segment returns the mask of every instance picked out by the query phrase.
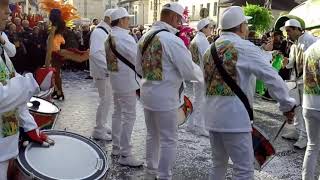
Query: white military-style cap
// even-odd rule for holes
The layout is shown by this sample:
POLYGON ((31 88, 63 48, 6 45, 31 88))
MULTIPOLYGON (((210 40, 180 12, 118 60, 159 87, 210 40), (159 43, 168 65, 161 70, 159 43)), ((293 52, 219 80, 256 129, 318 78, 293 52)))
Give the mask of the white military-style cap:
POLYGON ((161 8, 163 9, 167 9, 172 11, 176 13, 182 17, 182 23, 186 23, 187 22, 186 19, 185 19, 183 14, 185 9, 181 4, 175 2, 171 2, 166 4, 161 8))
POLYGON ((203 19, 202 19, 198 22, 197 26, 197 30, 199 31, 209 24, 210 24, 210 20, 206 18, 203 19))
POLYGON ((279 29, 282 31, 286 30, 285 29, 285 27, 297 27, 302 29, 301 24, 298 20, 294 19, 291 19, 286 21, 284 26, 279 29))
POLYGON ((110 15, 112 21, 126 17, 130 17, 130 16, 125 8, 121 7, 120 7, 116 9, 111 13, 111 17, 110 15))
POLYGON ((104 13, 104 17, 111 17, 112 12, 116 9, 107 9, 104 13))
POLYGON ((222 17, 220 22, 222 30, 225 30, 233 28, 239 25, 244 22, 246 22, 252 18, 253 17, 248 16, 245 16, 242 8, 238 6, 232 6, 228 8, 223 12, 222 17))

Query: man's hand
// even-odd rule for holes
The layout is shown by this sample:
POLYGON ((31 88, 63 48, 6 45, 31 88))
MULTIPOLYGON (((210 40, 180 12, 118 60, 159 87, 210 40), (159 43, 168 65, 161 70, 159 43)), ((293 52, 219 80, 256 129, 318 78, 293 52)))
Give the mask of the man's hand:
POLYGON ((266 51, 272 51, 273 49, 273 41, 269 41, 265 44, 262 44, 262 48, 266 51))
POLYGON ((282 63, 284 68, 289 62, 289 59, 286 57, 284 57, 282 63))
POLYGON ((283 115, 286 116, 288 124, 292 124, 293 122, 293 121, 295 115, 295 111, 294 113, 296 106, 295 106, 292 108, 293 109, 287 112, 284 112, 283 115))
POLYGON ((44 147, 48 147, 55 144, 55 142, 51 139, 43 132, 39 131, 39 129, 36 129, 23 133, 22 137, 23 145, 26 146, 29 142, 33 142, 39 144, 44 147))

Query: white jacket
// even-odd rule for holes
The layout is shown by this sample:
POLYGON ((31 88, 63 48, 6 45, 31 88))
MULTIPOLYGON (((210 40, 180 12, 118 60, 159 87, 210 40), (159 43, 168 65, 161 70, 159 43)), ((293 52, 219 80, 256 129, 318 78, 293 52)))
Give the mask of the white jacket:
POLYGON ((191 42, 190 47, 190 53, 191 51, 193 61, 197 64, 202 68, 203 68, 203 58, 206 51, 210 45, 209 42, 206 37, 205 34, 199 31, 191 42))
MULTIPOLYGON (((95 28, 91 34, 90 39, 90 55, 89 59, 90 73, 91 76, 96 79, 104 79, 106 78, 108 73, 107 68, 106 57, 106 53, 104 44, 107 39, 109 35, 106 32, 99 28, 95 28)), ((103 21, 102 21, 97 25, 97 27, 99 26, 104 27, 110 34, 111 30, 111 29, 108 24, 107 24, 103 21)))
POLYGON ((305 55, 305 60, 303 72, 304 91, 303 94, 303 102, 302 104, 303 108, 319 111, 320 111, 320 40, 319 40, 313 44, 306 50, 305 55))
MULTIPOLYGON (((8 50, 12 55, 15 50, 15 46, 7 46, 4 53, 6 60, 6 65, 3 60, 0 56, 0 162, 5 161, 12 158, 18 154, 18 149, 19 127, 23 127, 25 131, 29 131, 37 128, 37 124, 35 122, 33 118, 30 114, 26 104, 34 94, 38 92, 39 88, 37 83, 33 78, 32 74, 26 74, 24 77, 16 73, 12 64, 6 52, 8 50)), ((6 44, 11 44, 7 40, 6 44)))
POLYGON ((179 31, 176 29, 164 22, 159 21, 154 23, 150 30, 139 40, 139 46, 137 56, 136 68, 137 72, 143 76, 141 83, 141 101, 145 108, 154 111, 168 111, 179 108, 183 102, 182 96, 179 96, 179 88, 184 80, 194 80, 203 83, 203 74, 199 66, 194 63, 190 52, 180 38, 174 35, 179 31), (167 29, 169 32, 164 31, 157 34, 149 45, 143 57, 141 55, 141 51, 146 37, 160 29, 167 29))
MULTIPOLYGON (((287 87, 282 79, 269 63, 272 57, 269 53, 269 60, 263 59, 267 57, 266 53, 249 41, 243 39, 236 34, 229 32, 223 32, 218 40, 215 42, 218 52, 225 51, 224 56, 224 66, 226 70, 236 81, 239 86, 246 95, 252 107, 254 96, 256 78, 263 80, 268 89, 269 89, 270 95, 280 103, 280 110, 284 112, 290 111, 295 106, 295 100, 289 96, 287 87)), ((206 107, 205 111, 206 126, 209 130, 219 132, 249 132, 252 130, 249 116, 242 102, 230 89, 224 82, 214 64, 211 54, 210 47, 206 52, 204 59, 204 69, 206 89, 206 107)))
POLYGON ((293 68, 292 79, 294 80, 298 80, 298 83, 301 84, 302 82, 302 75, 300 78, 296 79, 296 74, 299 73, 298 74, 302 73, 304 57, 304 53, 313 43, 317 41, 317 38, 315 37, 311 34, 307 32, 306 32, 300 36, 297 41, 293 44, 292 45, 290 49, 289 60, 288 64, 286 66, 287 69, 289 69, 293 68), (295 65, 296 62, 296 68, 294 67, 295 65), (298 72, 296 72, 297 69, 298 72))
POLYGON ((110 80, 112 87, 114 93, 126 93, 134 91, 139 89, 139 79, 136 75, 135 72, 115 56, 112 52, 110 48, 109 42, 109 38, 111 38, 115 48, 119 54, 120 54, 134 65, 135 65, 136 56, 137 50, 137 45, 133 37, 128 33, 131 31, 116 26, 112 28, 112 32, 105 44, 107 55, 107 63, 108 69, 110 73, 110 80))

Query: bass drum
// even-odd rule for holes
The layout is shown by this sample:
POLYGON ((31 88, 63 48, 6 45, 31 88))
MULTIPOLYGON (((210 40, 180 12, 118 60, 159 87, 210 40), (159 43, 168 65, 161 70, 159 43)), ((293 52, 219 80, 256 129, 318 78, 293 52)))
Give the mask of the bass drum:
POLYGON ((16 173, 10 173, 17 175, 12 179, 19 180, 37 179, 46 180, 93 180, 104 179, 107 173, 108 165, 107 157, 104 150, 99 145, 87 138, 77 134, 65 131, 51 130, 42 131, 47 133, 49 137, 55 141, 55 145, 45 148, 31 142, 26 148, 20 148, 20 152, 16 162, 18 167, 15 170, 16 173))

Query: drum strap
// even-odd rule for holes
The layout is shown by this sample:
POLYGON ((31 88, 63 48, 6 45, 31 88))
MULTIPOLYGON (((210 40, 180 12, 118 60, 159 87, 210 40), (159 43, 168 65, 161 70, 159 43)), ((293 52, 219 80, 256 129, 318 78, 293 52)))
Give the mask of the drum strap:
POLYGON ((237 84, 227 72, 224 68, 223 65, 223 60, 221 60, 217 53, 217 52, 215 44, 214 42, 211 46, 211 54, 213 58, 215 64, 218 70, 224 81, 230 88, 238 97, 241 100, 245 107, 249 115, 251 121, 252 119, 253 121, 253 111, 252 107, 251 107, 247 97, 240 87, 237 84))
POLYGON ((98 26, 95 28, 103 30, 108 36, 109 33, 106 28, 105 28, 101 26, 98 26))
POLYGON ((117 51, 112 43, 112 41, 110 37, 109 40, 109 45, 111 50, 116 57, 125 64, 136 73, 139 78, 142 78, 142 76, 136 72, 135 67, 135 65, 133 64, 128 60, 124 57, 117 51))

